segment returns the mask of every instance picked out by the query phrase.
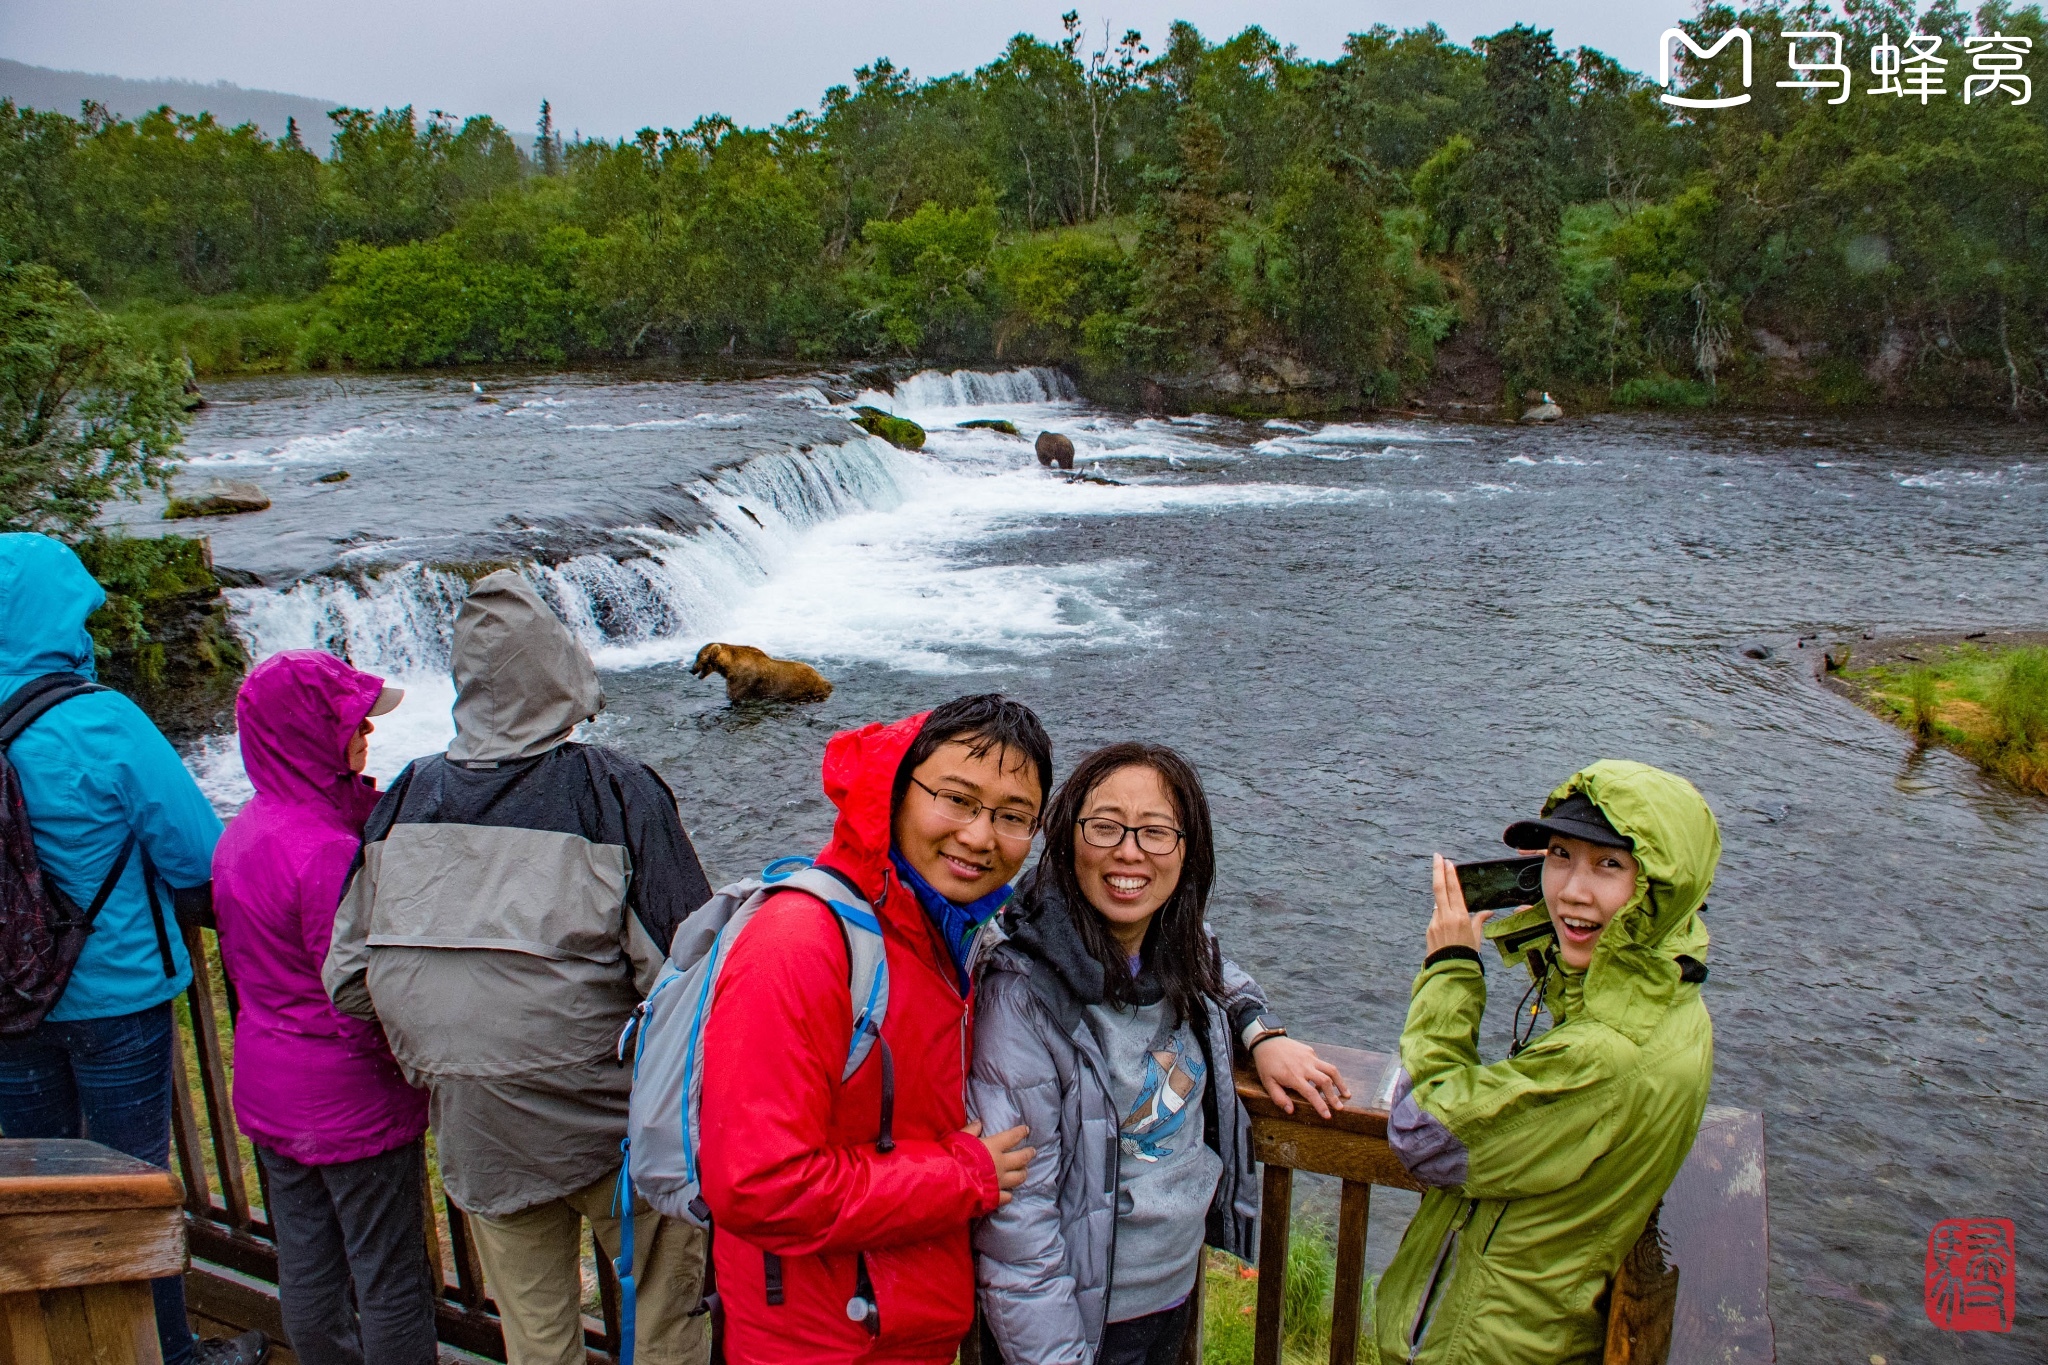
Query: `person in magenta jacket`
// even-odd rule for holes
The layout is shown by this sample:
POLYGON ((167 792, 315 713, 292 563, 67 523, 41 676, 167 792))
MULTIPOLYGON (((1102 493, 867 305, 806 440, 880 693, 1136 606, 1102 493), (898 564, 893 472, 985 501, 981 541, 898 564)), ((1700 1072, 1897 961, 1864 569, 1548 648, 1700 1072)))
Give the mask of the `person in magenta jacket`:
POLYGON ((421 1180, 428 1097, 405 1082, 378 1026, 337 1012, 320 982, 337 909, 366 822, 380 794, 363 774, 372 717, 395 707, 401 692, 323 652, 293 651, 273 656, 249 673, 236 706, 242 761, 257 794, 226 827, 213 858, 214 900, 224 967, 240 1004, 235 1026, 234 1110, 264 1169, 278 1248, 281 1311, 294 1353, 304 1365, 429 1365, 436 1360, 433 1292, 423 1252, 421 1180))

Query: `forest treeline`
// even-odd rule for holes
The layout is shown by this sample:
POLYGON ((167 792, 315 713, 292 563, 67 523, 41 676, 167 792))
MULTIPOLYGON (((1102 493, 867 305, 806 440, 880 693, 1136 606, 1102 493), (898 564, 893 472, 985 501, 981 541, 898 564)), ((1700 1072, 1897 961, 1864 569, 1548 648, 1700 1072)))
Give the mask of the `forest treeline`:
POLYGON ((0 106, 0 252, 13 279, 27 266, 55 272, 168 356, 189 355, 203 371, 705 355, 1067 364, 1086 379, 1197 401, 1307 407, 1390 404, 1456 381, 1488 404, 1544 388, 1591 403, 1802 402, 2048 408, 2048 90, 2022 104, 2010 88, 1962 99, 1972 35, 2029 40, 2024 63, 2048 62, 2041 9, 1851 0, 1844 15, 1818 5, 1704 6, 1685 27, 1705 47, 1738 23, 1753 36, 1755 79, 1744 92, 1735 55, 1681 62, 1677 94, 1753 96, 1735 108, 1677 109, 1654 81, 1589 48, 1559 52, 1549 34, 1520 25, 1461 46, 1436 27, 1356 33, 1335 61, 1308 61, 1257 27, 1214 43, 1183 22, 1158 39, 1085 29, 1071 13, 1059 42, 1021 35, 975 72, 922 79, 879 59, 809 109, 764 129, 713 117, 616 141, 562 138, 545 110, 537 133, 515 135, 488 118, 349 109, 278 139, 168 110, 129 120, 0 106), (1872 94, 1871 49, 1918 34, 1941 37, 1945 93, 1928 99, 1872 94), (1787 31, 1842 33, 1849 98, 1787 88, 1787 31))

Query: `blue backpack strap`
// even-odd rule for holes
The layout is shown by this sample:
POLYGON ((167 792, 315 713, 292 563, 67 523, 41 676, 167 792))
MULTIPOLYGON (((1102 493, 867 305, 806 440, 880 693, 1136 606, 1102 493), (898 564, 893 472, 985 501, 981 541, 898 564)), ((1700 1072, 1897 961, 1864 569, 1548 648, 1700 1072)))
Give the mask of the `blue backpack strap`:
POLYGON ((614 1214, 620 1219, 619 1252, 613 1263, 619 1288, 620 1300, 618 1365, 633 1365, 636 1327, 636 1283, 634 1275, 634 1250, 633 1197, 630 1170, 630 1139, 621 1141, 622 1162, 614 1194, 614 1214))
POLYGON ((824 902, 833 912, 846 943, 849 965, 849 991, 853 1012, 849 1050, 842 1072, 842 1082, 848 1080, 863 1064, 879 1039, 888 1008, 889 985, 885 947, 879 918, 860 892, 842 877, 826 868, 807 867, 779 878, 780 886, 803 891, 824 902))

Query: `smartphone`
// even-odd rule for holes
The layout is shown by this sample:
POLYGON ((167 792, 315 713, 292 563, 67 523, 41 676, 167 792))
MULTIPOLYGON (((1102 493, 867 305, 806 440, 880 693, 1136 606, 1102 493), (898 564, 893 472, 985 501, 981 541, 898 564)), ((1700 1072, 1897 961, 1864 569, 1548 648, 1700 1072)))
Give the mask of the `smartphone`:
POLYGON ((1534 904, 1542 898, 1542 873, 1545 859, 1539 854, 1455 865, 1456 873, 1468 910, 1473 912, 1521 907, 1534 904))

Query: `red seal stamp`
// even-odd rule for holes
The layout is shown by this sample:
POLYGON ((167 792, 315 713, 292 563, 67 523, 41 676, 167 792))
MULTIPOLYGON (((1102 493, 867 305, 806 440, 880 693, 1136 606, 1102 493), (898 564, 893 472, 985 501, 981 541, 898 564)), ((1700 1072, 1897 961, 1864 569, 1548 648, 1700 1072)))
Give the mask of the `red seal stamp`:
POLYGON ((1929 1232, 1925 1266, 1924 1303, 1926 1315, 1936 1327, 1946 1331, 2010 1331, 2014 1320, 2016 1271, 2015 1226, 2009 1218, 1944 1219, 1929 1232))

